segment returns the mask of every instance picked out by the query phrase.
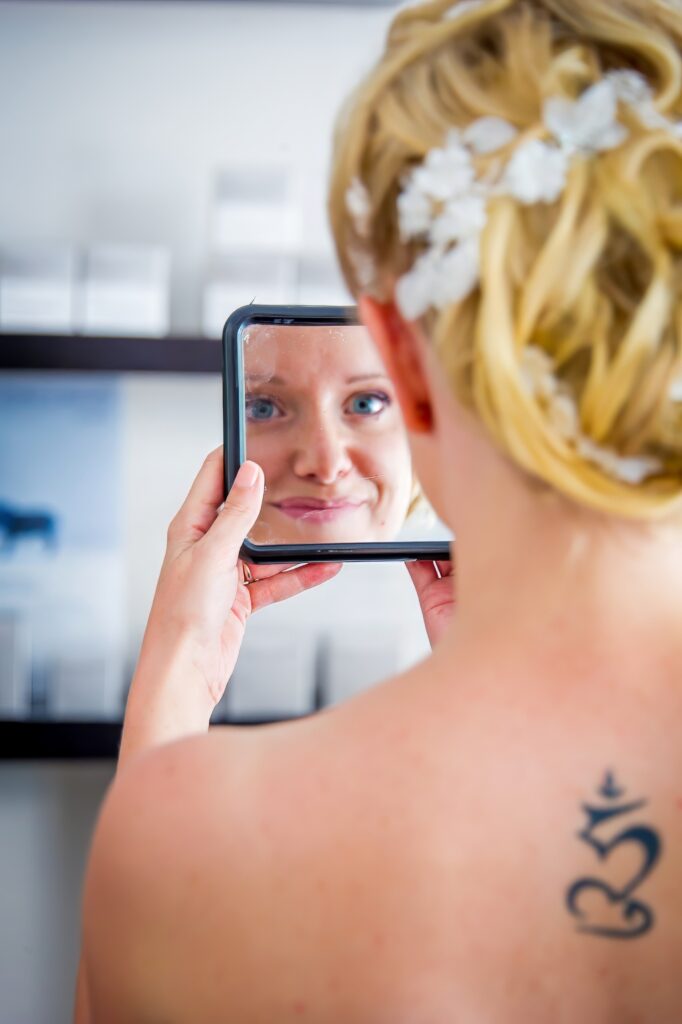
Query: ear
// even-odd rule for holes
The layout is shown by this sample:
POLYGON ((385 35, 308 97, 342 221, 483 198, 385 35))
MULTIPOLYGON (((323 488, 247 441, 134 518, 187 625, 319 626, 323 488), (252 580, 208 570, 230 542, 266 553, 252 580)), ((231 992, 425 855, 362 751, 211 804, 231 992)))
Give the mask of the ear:
POLYGON ((407 429, 414 433, 430 433, 433 423, 432 406, 420 353, 420 340, 417 326, 405 321, 393 303, 384 304, 369 296, 361 295, 358 301, 360 315, 379 350, 381 357, 394 385, 407 429))

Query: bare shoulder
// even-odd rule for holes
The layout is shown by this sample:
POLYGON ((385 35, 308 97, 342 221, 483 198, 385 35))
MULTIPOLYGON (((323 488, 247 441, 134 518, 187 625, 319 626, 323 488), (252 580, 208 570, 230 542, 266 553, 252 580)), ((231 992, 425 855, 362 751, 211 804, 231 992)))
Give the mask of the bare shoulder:
MULTIPOLYGON (((263 1019, 285 1018, 315 997, 314 987, 334 986, 321 964, 330 945, 330 920, 340 943, 357 921, 357 871, 348 868, 357 857, 358 835, 369 837, 376 818, 370 800, 359 799, 358 759, 363 757, 371 778, 371 765, 360 751, 363 728, 349 729, 346 710, 269 728, 222 728, 148 752, 121 773, 105 800, 93 842, 84 899, 84 940, 91 993, 95 1009, 107 1007, 103 1021, 146 1019, 147 1012, 174 1020, 195 1019, 200 1000, 202 1020, 211 1020, 211 1007, 228 998, 238 1020, 240 1006, 253 1015, 261 998, 263 1019)), ((365 716, 363 700, 351 715, 357 726, 365 716)))

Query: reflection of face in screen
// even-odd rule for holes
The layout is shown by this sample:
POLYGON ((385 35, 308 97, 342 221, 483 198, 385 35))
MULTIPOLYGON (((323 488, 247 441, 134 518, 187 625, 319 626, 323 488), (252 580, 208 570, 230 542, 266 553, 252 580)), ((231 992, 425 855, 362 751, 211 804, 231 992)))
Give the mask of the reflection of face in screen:
POLYGON ((263 467, 266 487, 262 512, 249 537, 257 544, 304 544, 389 541, 395 538, 406 520, 412 492, 412 473, 406 434, 392 384, 364 326, 253 325, 243 333, 245 387, 246 455, 263 467))

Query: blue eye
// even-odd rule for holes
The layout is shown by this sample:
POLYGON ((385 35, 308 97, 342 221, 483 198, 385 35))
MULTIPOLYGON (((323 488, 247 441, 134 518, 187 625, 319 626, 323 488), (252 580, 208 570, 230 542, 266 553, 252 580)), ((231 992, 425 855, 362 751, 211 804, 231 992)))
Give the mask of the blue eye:
POLYGON ((257 397, 255 398, 247 398, 245 405, 247 419, 261 422, 270 420, 283 415, 275 402, 268 398, 264 397, 257 397))
POLYGON ((390 400, 387 395, 380 393, 359 393, 351 398, 348 404, 348 410, 352 415, 367 416, 374 416, 380 413, 390 404, 390 400))

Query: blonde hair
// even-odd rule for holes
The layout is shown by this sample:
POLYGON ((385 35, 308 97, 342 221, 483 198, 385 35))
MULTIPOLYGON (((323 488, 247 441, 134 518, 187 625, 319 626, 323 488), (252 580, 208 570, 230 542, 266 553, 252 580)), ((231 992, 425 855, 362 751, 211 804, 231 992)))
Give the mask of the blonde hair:
MULTIPOLYGON (((672 401, 671 383, 682 371, 682 140, 671 132, 648 128, 626 111, 627 142, 612 151, 572 162, 565 189, 556 204, 525 206, 506 196, 491 201, 482 241, 480 285, 466 300, 424 315, 423 323, 458 398, 478 415, 499 446, 522 468, 577 502, 606 513, 647 521, 682 514, 682 402, 672 401), (615 478, 585 458, 552 427, 551 420, 522 384, 522 354, 532 344, 550 356, 557 377, 575 396, 582 433, 597 444, 625 456, 652 456, 662 465, 661 472, 635 485, 615 478)), ((448 131, 484 116, 504 117, 527 139, 542 133, 542 103, 553 95, 574 99, 610 70, 633 69, 645 75, 655 92, 656 109, 672 118, 682 117, 682 11, 669 0, 438 0, 400 11, 391 25, 384 56, 342 112, 337 131, 329 201, 332 228, 342 269, 353 293, 368 292, 387 302, 396 279, 412 266, 424 245, 401 240, 396 202, 407 173, 433 148, 442 145, 448 131), (348 213, 346 195, 357 178, 366 186, 370 204, 368 230, 362 230, 348 213)))

